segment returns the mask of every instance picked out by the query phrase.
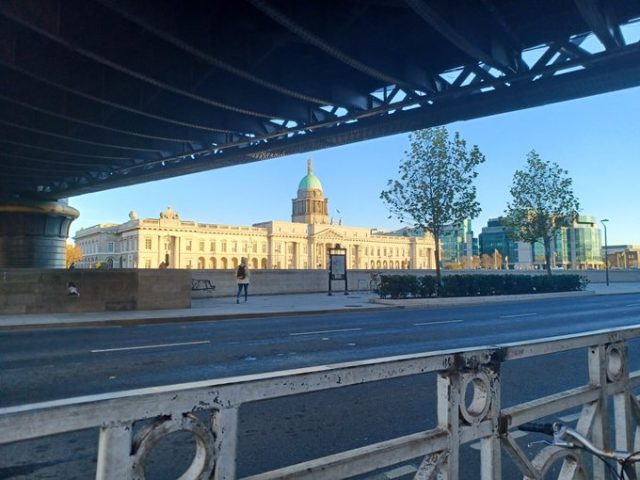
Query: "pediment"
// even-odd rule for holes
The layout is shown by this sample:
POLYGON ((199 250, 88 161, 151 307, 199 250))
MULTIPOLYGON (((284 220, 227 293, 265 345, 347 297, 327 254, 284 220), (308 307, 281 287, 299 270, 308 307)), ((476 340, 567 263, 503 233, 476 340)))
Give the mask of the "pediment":
POLYGON ((316 233, 311 238, 324 240, 335 239, 341 240, 346 237, 341 233, 332 228, 328 228, 316 233))

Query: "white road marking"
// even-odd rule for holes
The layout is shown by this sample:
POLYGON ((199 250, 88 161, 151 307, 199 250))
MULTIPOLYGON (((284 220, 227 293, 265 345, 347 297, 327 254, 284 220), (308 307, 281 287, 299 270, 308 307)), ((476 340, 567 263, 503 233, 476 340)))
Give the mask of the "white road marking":
POLYGON ((384 477, 387 479, 391 479, 400 478, 400 477, 415 473, 418 469, 412 465, 405 465, 400 467, 399 467, 384 473, 384 477))
POLYGON ((538 314, 536 313, 527 313, 525 314, 521 314, 507 315, 503 315, 498 318, 504 319, 511 318, 517 318, 524 317, 535 316, 538 314))
POLYGON ((640 306, 640 303, 633 303, 631 304, 627 304, 626 307, 633 307, 640 306))
MULTIPOLYGON (((518 430, 514 430, 514 431, 509 432, 509 436, 514 439, 520 438, 526 436, 527 432, 522 431, 518 430)), ((469 447, 475 450, 480 450, 481 448, 481 442, 477 442, 472 444, 469 447)))
POLYGON ((289 333, 290 336, 309 335, 318 334, 333 333, 337 332, 358 331, 363 329, 361 328, 349 328, 345 329, 341 329, 329 330, 317 331, 301 332, 289 333))
POLYGON ((464 321, 462 320, 449 320, 445 321, 426 322, 422 323, 415 323, 412 325, 417 326, 421 326, 436 325, 440 324, 459 323, 464 321))
POLYGON ((119 351, 136 350, 156 348, 166 348, 176 346, 194 345, 205 344, 210 344, 210 339, 205 341, 200 341, 186 342, 167 344, 161 344, 141 346, 128 347, 105 349, 101 349, 91 350, 91 353, 99 353, 119 351))
POLYGON ((564 416, 558 417, 563 423, 569 423, 578 420, 580 416, 580 412, 564 416))

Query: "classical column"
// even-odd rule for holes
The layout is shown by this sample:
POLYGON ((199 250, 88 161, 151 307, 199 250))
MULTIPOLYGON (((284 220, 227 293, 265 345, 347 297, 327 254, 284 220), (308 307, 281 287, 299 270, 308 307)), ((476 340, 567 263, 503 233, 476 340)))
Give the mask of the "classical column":
POLYGON ((71 222, 79 216, 78 210, 68 206, 66 200, 45 202, 11 201, 0 203, 0 268, 65 268, 65 247, 71 222))

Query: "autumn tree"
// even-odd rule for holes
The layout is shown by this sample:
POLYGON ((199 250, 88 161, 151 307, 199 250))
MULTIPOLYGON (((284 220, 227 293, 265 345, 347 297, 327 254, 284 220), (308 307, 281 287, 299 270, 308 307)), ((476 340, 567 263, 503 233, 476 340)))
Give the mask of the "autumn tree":
POLYGON ((464 256, 462 264, 464 269, 470 269, 474 270, 480 268, 481 262, 481 260, 479 256, 475 255, 471 256, 472 257, 464 256))
POLYGON ((440 286, 440 239, 445 225, 460 224, 465 220, 475 218, 481 211, 476 195, 476 189, 473 182, 478 174, 476 169, 485 159, 476 145, 469 149, 457 131, 451 139, 446 127, 442 126, 413 132, 409 135, 410 150, 405 152, 405 158, 399 168, 399 180, 388 180, 388 189, 381 192, 380 197, 388 206, 392 215, 397 217, 401 222, 409 221, 417 229, 431 233, 435 241, 436 279, 440 286))
POLYGON ((545 254, 545 264, 548 275, 551 275, 551 247, 554 236, 560 228, 571 225, 577 216, 580 207, 579 202, 574 195, 572 187, 572 179, 568 176, 568 172, 555 163, 542 160, 534 150, 527 155, 527 169, 515 171, 512 186, 510 190, 512 200, 508 203, 506 213, 506 224, 510 228, 512 237, 532 245, 536 242, 542 240, 545 254))
POLYGON ((83 254, 82 249, 78 246, 73 244, 67 243, 65 246, 65 265, 67 269, 72 265, 82 260, 83 254))
POLYGON ((494 261, 491 255, 487 254, 482 254, 480 258, 480 264, 482 269, 493 269, 494 267, 494 261))

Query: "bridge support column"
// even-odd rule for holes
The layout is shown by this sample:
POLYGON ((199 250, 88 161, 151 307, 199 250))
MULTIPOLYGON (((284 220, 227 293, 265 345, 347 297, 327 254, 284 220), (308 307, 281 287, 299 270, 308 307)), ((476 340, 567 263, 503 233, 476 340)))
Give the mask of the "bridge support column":
POLYGON ((79 216, 79 211, 71 207, 64 201, 36 202, 18 201, 0 203, 0 268, 65 268, 65 246, 71 222, 79 216))

